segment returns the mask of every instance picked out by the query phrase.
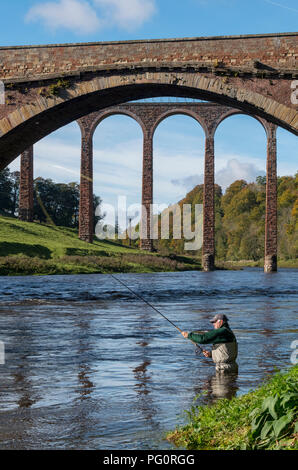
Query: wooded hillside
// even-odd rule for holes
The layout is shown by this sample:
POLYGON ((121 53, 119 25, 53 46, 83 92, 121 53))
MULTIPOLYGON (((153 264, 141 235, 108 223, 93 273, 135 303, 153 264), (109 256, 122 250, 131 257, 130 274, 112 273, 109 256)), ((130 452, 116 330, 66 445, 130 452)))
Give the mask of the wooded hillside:
MULTIPOLYGON (((215 208, 216 252, 217 259, 226 260, 258 260, 264 257, 265 217, 266 177, 258 177, 254 183, 248 183, 243 180, 237 180, 231 184, 223 196, 221 186, 215 185, 215 208)), ((280 259, 294 259, 298 257, 298 172, 294 177, 290 176, 278 177, 278 251, 280 259)), ((162 251, 168 250, 178 253, 184 253, 184 240, 174 240, 171 224, 169 240, 158 240, 156 244, 158 249, 162 251)), ((192 222, 194 222, 194 210, 195 204, 203 204, 203 185, 198 185, 179 202, 179 206, 190 203, 192 207, 192 222)))

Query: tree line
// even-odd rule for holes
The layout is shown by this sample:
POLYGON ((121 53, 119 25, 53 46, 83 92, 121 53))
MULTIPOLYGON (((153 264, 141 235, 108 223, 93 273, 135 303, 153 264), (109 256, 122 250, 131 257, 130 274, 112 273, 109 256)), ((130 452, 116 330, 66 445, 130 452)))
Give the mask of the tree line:
MULTIPOLYGON (((80 185, 75 182, 67 183, 56 183, 50 179, 46 179, 39 177, 34 180, 34 198, 33 219, 42 223, 53 223, 58 226, 78 228, 79 218, 80 185)), ((11 173, 8 168, 0 172, 0 215, 15 217, 18 216, 19 202, 19 193, 20 173, 16 171, 11 173)), ((93 194, 93 201, 94 211, 101 203, 101 198, 93 194)), ((96 224, 100 217, 95 217, 94 223, 96 224)))
MULTIPOLYGON (((238 180, 232 183, 223 194, 220 185, 215 185, 215 232, 216 254, 217 258, 223 260, 258 260, 264 257, 265 221, 266 187, 266 177, 260 176, 252 183, 248 183, 244 180, 238 180)), ((278 248, 279 257, 283 259, 294 259, 298 257, 298 173, 294 176, 283 176, 277 178, 278 248)), ((184 253, 184 239, 179 240, 173 239, 172 227, 170 227, 170 237, 167 241, 159 239, 156 243, 156 248, 160 251, 168 251, 176 253, 184 253)), ((177 204, 191 204, 193 229, 194 229, 195 204, 203 204, 203 185, 198 185, 191 191, 177 204)))

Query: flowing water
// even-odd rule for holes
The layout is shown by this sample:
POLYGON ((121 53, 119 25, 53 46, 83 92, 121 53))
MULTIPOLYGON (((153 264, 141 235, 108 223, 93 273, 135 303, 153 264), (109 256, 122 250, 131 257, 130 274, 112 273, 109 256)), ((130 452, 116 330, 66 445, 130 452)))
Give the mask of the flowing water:
POLYGON ((232 271, 137 274, 118 274, 119 278, 138 294, 146 299, 183 330, 210 329, 209 319, 217 312, 226 313, 239 342, 239 375, 226 378, 217 377, 211 360, 195 354, 192 343, 184 339, 175 328, 151 308, 132 295, 128 290, 109 275, 1 277, 0 290, 0 339, 5 345, 5 364, 0 365, 1 382, 0 395, 0 449, 148 449, 155 450, 172 448, 164 438, 165 432, 188 420, 184 411, 191 406, 195 397, 200 394, 198 402, 207 403, 221 397, 229 397, 245 393, 259 384, 276 369, 291 366, 292 342, 298 339, 297 318, 298 270, 280 269, 278 273, 264 274, 261 269, 253 268, 241 271, 232 271))

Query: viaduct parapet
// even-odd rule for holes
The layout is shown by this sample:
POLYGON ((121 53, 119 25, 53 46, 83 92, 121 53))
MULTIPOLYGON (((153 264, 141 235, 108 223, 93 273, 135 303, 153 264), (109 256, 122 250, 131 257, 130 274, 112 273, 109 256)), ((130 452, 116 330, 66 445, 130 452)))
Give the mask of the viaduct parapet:
POLYGON ((18 155, 45 136, 64 125, 94 112, 130 101, 151 97, 166 96, 186 97, 210 101, 235 108, 268 121, 298 135, 298 33, 272 34, 131 41, 33 46, 0 47, 0 79, 5 87, 5 104, 0 104, 0 169, 4 168, 18 155))

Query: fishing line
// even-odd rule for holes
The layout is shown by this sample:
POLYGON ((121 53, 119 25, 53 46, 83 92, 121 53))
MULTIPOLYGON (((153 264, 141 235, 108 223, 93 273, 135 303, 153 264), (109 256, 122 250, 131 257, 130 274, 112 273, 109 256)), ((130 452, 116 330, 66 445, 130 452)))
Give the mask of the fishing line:
MULTIPOLYGON (((159 314, 167 321, 173 326, 182 334, 182 330, 170 320, 162 313, 149 302, 142 297, 138 294, 136 293, 128 286, 121 280, 112 274, 109 275, 121 284, 127 289, 136 297, 149 306, 159 314)), ((196 343, 191 340, 190 340, 196 347, 199 350, 203 352, 203 349, 196 343)))

